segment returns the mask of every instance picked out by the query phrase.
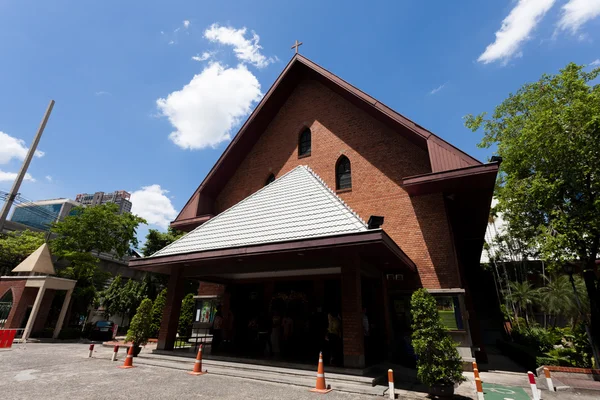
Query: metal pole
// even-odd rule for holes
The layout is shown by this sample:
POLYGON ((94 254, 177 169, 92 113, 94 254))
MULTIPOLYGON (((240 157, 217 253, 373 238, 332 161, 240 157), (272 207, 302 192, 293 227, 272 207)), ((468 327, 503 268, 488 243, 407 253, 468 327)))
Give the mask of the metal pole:
POLYGON ((35 153, 36 149, 46 125, 54 105, 56 101, 51 100, 49 104, 36 134, 18 175, 14 182, 11 190, 6 200, 0 213, 0 233, 2 233, 8 213, 18 193, 21 184, 24 178, 30 163, 35 153))

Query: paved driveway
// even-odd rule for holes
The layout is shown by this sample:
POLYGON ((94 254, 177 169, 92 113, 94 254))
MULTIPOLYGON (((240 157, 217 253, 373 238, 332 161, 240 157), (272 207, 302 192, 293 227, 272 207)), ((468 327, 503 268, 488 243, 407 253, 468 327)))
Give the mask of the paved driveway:
MULTIPOLYGON (((87 358, 88 344, 28 344, 24 346, 16 344, 12 350, 4 350, 0 352, 0 399, 62 399, 194 399, 201 398, 238 399, 321 399, 320 395, 308 392, 305 388, 215 375, 191 376, 179 370, 141 365, 135 368, 124 370, 116 367, 122 364, 124 354, 121 349, 121 360, 116 362, 109 361, 113 350, 96 345, 93 359, 87 358)), ((326 396, 328 400, 344 399, 353 400, 367 399, 374 400, 374 396, 349 394, 333 391, 326 396)))

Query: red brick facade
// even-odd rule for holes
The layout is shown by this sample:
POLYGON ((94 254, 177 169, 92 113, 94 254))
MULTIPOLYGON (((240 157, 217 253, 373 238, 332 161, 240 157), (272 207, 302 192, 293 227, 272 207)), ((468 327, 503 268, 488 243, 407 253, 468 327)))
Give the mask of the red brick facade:
MULTIPOLYGON (((32 287, 25 287, 26 278, 22 279, 15 279, 0 281, 0 299, 11 289, 13 293, 13 305, 6 321, 4 328, 7 329, 12 329, 25 328, 26 321, 23 320, 27 311, 27 307, 32 307, 38 292, 38 288, 32 287)), ((43 326, 49 310, 45 314, 43 322, 40 323, 42 315, 38 313, 38 317, 34 325, 38 327, 43 326)))
POLYGON ((384 229, 417 265, 422 286, 429 288, 454 288, 461 287, 449 225, 442 194, 435 194, 411 198, 400 185, 403 177, 432 172, 427 152, 345 100, 340 96, 314 80, 304 80, 298 86, 243 161, 217 198, 215 208, 218 214, 263 187, 270 173, 279 177, 299 165, 309 165, 330 187, 335 190, 335 164, 342 153, 350 159, 352 171, 352 190, 338 193, 340 197, 365 220, 371 215, 385 215, 384 229), (312 145, 311 156, 298 158, 298 136, 304 127, 310 127, 312 134, 312 145))

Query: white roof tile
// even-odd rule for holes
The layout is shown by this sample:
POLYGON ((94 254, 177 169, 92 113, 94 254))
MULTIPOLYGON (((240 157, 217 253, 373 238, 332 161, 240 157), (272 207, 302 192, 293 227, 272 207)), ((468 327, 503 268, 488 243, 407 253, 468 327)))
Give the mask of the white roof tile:
POLYGON ((262 244, 361 232, 367 230, 367 224, 355 213, 307 166, 299 166, 260 190, 205 223, 176 241, 152 255, 152 257, 262 244))

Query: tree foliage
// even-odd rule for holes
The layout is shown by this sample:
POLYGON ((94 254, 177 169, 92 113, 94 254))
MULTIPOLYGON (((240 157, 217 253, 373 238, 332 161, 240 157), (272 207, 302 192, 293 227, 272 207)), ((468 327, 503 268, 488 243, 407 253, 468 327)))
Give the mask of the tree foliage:
POLYGON ((169 227, 167 232, 161 232, 151 228, 146 236, 146 241, 142 250, 143 255, 147 257, 162 249, 181 237, 186 233, 179 231, 169 227))
POLYGON ((138 307, 129 327, 126 337, 126 342, 132 342, 136 346, 142 346, 147 344, 150 334, 152 318, 151 316, 152 310, 152 301, 149 299, 144 299, 138 307))
POLYGON ((156 298, 153 305, 152 314, 151 337, 157 337, 160 330, 161 323, 162 319, 162 315, 166 304, 167 289, 163 289, 156 298))
POLYGON ((497 146, 497 154, 503 158, 496 194, 498 201, 497 208, 507 222, 510 234, 537 251, 550 264, 559 265, 576 260, 582 267, 590 305, 592 333, 596 347, 600 341, 600 294, 595 264, 600 248, 600 85, 593 83, 600 73, 600 67, 586 73, 584 67, 570 63, 556 75, 543 75, 539 81, 526 84, 496 107, 490 119, 484 114, 466 116, 466 126, 475 131, 483 126, 484 134, 480 147, 497 146))
POLYGON ((53 254, 60 257, 69 252, 89 253, 93 251, 107 253, 113 253, 122 258, 128 251, 130 247, 137 247, 138 243, 136 236, 137 226, 147 223, 144 219, 129 213, 119 214, 119 208, 114 202, 92 207, 77 207, 73 209, 72 214, 61 221, 54 223, 50 230, 58 236, 52 242, 53 254))
POLYGON ((417 357, 417 375, 420 381, 429 386, 440 384, 452 385, 466 380, 462 374, 462 361, 457 349, 457 345, 452 339, 443 325, 437 309, 436 299, 426 289, 419 289, 413 293, 411 300, 411 312, 413 321, 412 343, 417 357))
POLYGON ((195 303, 192 293, 188 293, 183 299, 179 318, 178 325, 178 332, 180 336, 185 336, 186 338, 190 334, 194 317, 194 313, 195 303))
POLYGON ((111 283, 108 288, 101 292, 101 304, 104 305, 106 318, 116 314, 131 319, 136 310, 140 304, 147 296, 146 283, 129 279, 124 283, 121 276, 117 276, 111 283))
POLYGON ((58 271, 59 275, 66 278, 78 280, 74 291, 71 311, 78 315, 85 314, 89 305, 97 300, 98 291, 102 289, 109 275, 98 268, 98 259, 92 252, 110 253, 120 257, 125 255, 131 246, 137 246, 136 230, 140 223, 146 223, 144 219, 128 213, 119 214, 117 204, 110 203, 92 207, 76 207, 71 215, 60 221, 53 224, 50 231, 57 236, 51 243, 51 252, 61 260, 65 260, 68 266, 58 271))
POLYGON ((6 275, 45 242, 44 233, 26 230, 21 232, 11 232, 0 235, 0 275, 6 275))

